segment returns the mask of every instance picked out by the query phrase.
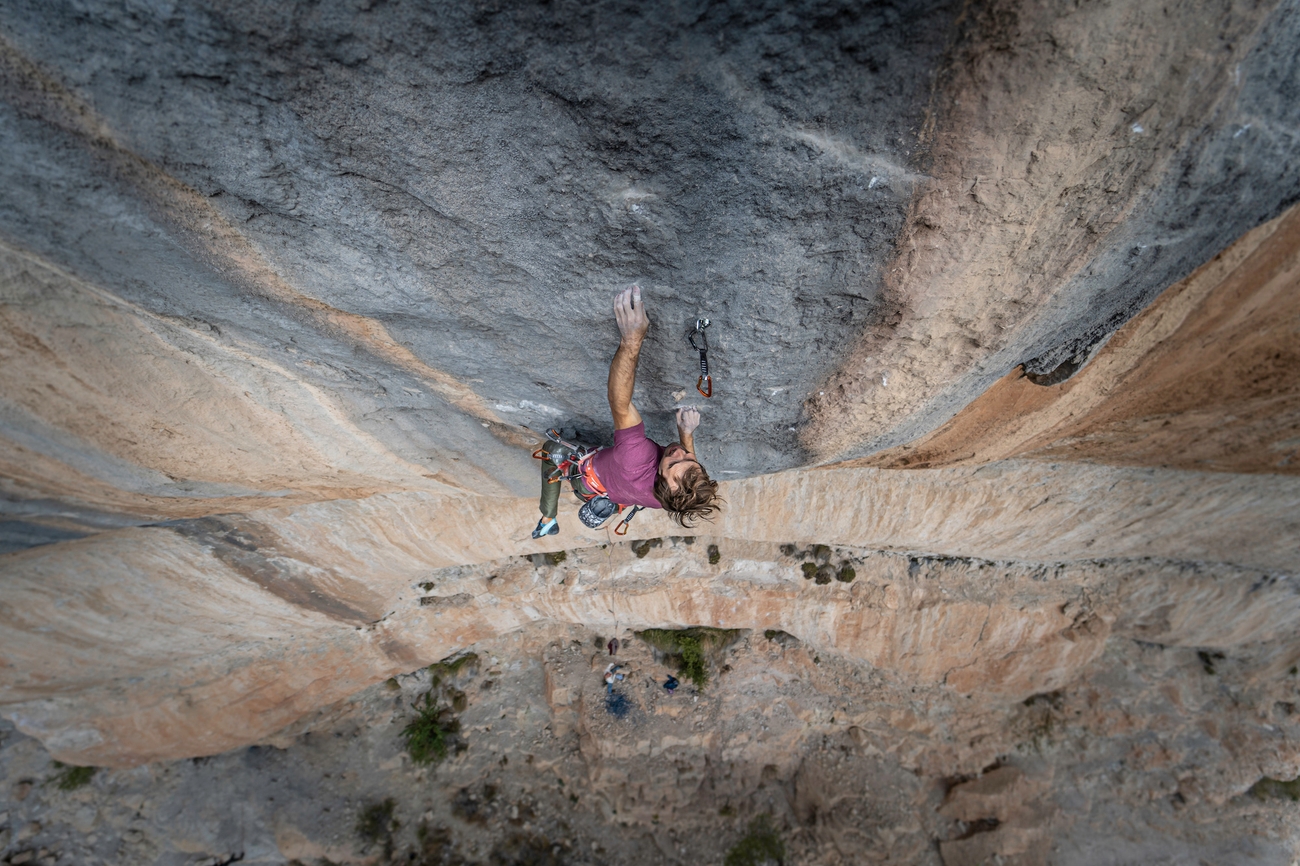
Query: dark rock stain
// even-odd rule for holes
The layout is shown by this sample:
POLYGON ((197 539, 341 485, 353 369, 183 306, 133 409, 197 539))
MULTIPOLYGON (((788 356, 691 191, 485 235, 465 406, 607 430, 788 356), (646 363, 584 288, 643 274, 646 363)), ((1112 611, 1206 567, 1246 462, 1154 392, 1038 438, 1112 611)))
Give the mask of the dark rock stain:
POLYGON ((295 574, 278 560, 274 539, 264 528, 245 521, 237 516, 227 516, 171 521, 161 525, 211 551, 221 562, 273 594, 290 603, 350 624, 364 624, 374 621, 374 617, 356 609, 316 587, 310 580, 295 574))

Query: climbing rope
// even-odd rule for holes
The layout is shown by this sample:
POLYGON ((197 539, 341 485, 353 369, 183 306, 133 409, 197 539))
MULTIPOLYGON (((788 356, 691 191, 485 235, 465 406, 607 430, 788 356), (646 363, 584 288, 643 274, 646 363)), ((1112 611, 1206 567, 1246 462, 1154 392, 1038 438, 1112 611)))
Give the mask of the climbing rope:
POLYGON ((706 329, 712 324, 708 318, 698 318, 695 323, 694 329, 688 332, 686 336, 688 342, 699 354, 700 369, 701 374, 697 382, 697 391, 706 398, 712 398, 712 380, 709 372, 707 356, 708 350, 708 343, 706 329))

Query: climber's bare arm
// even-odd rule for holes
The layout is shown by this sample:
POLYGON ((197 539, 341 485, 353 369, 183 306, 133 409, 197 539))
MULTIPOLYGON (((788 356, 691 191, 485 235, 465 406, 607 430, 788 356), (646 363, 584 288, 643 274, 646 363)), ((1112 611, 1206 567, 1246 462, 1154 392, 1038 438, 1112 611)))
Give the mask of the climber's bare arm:
POLYGON ((700 415, 699 410, 691 407, 677 409, 676 419, 678 434, 678 441, 691 454, 695 453, 693 434, 700 424, 700 415))
POLYGON ((641 297, 640 286, 633 286, 619 293, 614 300, 614 311, 621 338, 619 347, 611 363, 608 380, 608 400, 616 429, 624 429, 636 426, 642 422, 641 415, 631 403, 639 354, 649 323, 641 297))

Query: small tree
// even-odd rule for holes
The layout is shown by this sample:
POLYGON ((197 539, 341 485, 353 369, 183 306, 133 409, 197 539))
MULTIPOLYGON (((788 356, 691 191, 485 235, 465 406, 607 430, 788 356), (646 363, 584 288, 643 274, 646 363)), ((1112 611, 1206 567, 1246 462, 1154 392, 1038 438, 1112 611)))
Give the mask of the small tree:
POLYGON ((51 779, 56 785, 59 790, 68 791, 74 790, 82 787, 89 783, 97 771, 97 767, 89 766, 72 766, 56 761, 52 764, 59 772, 51 779))
POLYGON ((729 850, 724 861, 724 866, 764 866, 770 862, 783 866, 785 854, 784 844, 769 815, 763 814, 750 821, 747 834, 729 850))
POLYGON ((682 662, 681 673, 692 681, 697 688, 703 689, 709 678, 709 671, 706 659, 699 640, 693 636, 687 635, 678 636, 677 642, 682 662))
POLYGON ((445 723, 439 720, 444 710, 437 706, 431 690, 423 696, 423 707, 417 698, 415 706, 418 714, 402 731, 409 754, 416 764, 427 765, 443 759, 447 756, 450 736, 459 730, 459 725, 454 719, 445 723))

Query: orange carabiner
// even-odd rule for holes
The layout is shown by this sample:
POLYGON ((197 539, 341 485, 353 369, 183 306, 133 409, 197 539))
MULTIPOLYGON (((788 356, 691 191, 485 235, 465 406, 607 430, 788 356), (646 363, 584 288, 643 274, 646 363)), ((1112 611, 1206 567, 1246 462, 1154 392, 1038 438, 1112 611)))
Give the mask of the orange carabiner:
POLYGON ((711 398, 712 394, 712 383, 711 376, 701 376, 697 382, 697 391, 706 398, 711 398), (703 386, 707 384, 707 391, 703 386))
MULTIPOLYGON (((630 511, 614 529, 615 535, 622 537, 627 534, 629 525, 631 520, 639 511, 643 509, 643 506, 632 506, 630 511)), ((620 505, 619 508, 620 514, 624 507, 620 505)))

